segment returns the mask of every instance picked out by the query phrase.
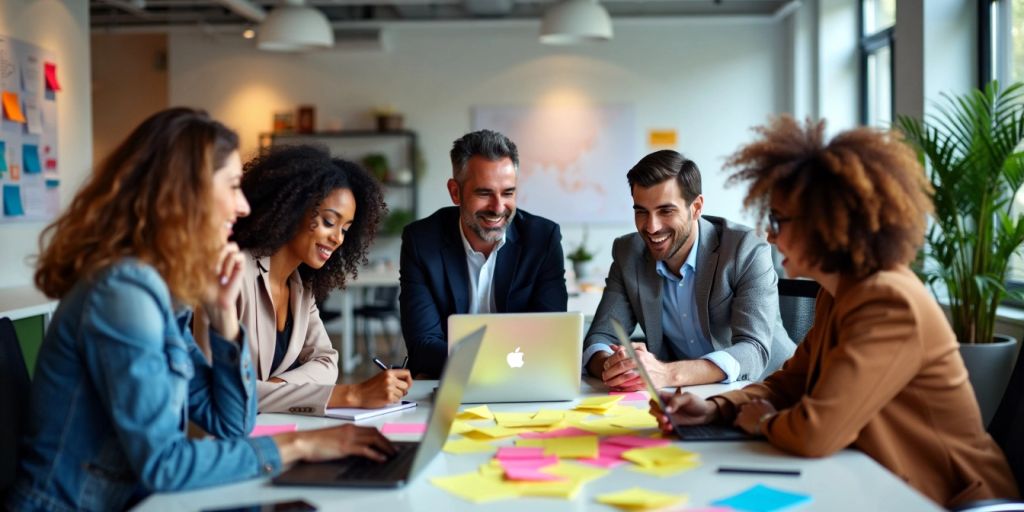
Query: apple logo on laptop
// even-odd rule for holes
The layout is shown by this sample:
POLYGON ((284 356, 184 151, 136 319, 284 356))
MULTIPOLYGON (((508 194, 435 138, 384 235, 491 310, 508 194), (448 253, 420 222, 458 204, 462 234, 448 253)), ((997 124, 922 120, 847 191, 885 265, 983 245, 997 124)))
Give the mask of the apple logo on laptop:
POLYGON ((515 351, 507 354, 506 360, 508 365, 512 368, 521 368, 524 364, 524 353, 520 352, 520 347, 516 347, 515 351))

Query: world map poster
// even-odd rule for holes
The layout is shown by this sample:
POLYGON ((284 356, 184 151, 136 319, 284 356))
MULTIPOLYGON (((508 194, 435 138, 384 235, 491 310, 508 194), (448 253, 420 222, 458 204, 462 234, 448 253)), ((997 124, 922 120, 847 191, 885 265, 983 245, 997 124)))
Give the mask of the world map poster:
POLYGON ((538 106, 481 106, 472 108, 473 129, 491 129, 505 134, 518 146, 520 161, 517 207, 563 224, 619 224, 632 222, 632 202, 625 176, 627 172, 639 159, 634 107, 628 105, 542 105, 538 106))

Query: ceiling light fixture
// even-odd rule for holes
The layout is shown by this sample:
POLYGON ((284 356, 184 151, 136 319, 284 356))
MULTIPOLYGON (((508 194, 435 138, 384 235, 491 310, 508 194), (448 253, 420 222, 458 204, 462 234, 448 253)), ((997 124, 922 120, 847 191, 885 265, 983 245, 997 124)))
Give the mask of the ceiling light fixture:
POLYGON ((548 9, 545 13, 541 25, 540 42, 545 44, 564 45, 596 41, 607 41, 613 38, 611 19, 606 9, 595 0, 562 0, 548 9))
POLYGON ((269 12, 259 28, 257 40, 260 50, 287 52, 299 52, 333 47, 334 35, 332 27, 324 14, 318 9, 305 5, 303 0, 286 0, 284 4, 269 12))
POLYGON ((249 40, 255 38, 256 34, 255 30, 251 27, 247 27, 243 30, 242 34, 243 38, 249 40))

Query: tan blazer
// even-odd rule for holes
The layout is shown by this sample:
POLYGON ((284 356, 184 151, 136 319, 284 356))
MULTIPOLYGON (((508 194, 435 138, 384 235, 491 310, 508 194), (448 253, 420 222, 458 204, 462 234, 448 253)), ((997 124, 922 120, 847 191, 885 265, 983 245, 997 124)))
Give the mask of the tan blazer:
POLYGON ((333 347, 323 325, 311 290, 304 286, 297 270, 289 278, 290 300, 289 306, 292 322, 292 331, 288 348, 277 372, 270 372, 276 347, 277 323, 269 286, 269 257, 256 258, 246 252, 247 258, 239 304, 240 323, 246 327, 252 356, 257 369, 258 411, 263 412, 283 412, 324 416, 327 403, 338 375, 338 353, 333 347), (265 382, 272 377, 283 379, 284 383, 265 382), (299 360, 301 365, 289 371, 283 371, 299 360))
POLYGON ((851 446, 861 450, 934 501, 946 507, 974 500, 1019 495, 1003 453, 983 428, 978 407, 954 335, 941 308, 922 283, 908 268, 879 272, 861 281, 841 281, 834 298, 823 290, 818 296, 813 326, 791 360, 761 383, 711 398, 721 407, 723 419, 732 422, 740 405, 758 397, 768 399, 780 412, 763 426, 766 438, 775 446, 801 456, 822 457, 851 446))

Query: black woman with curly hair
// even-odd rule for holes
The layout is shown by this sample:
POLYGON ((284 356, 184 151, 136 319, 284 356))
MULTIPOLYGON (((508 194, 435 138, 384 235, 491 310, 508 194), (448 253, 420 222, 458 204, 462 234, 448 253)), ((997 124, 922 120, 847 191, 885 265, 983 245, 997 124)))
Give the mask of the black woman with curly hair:
MULTIPOLYGON (((759 138, 736 152, 727 163, 736 170, 730 181, 751 183, 744 203, 767 221, 768 238, 784 256, 783 265, 789 276, 815 279, 822 287, 816 301, 813 326, 785 365, 762 382, 704 400, 691 394, 665 395, 667 412, 682 424, 729 423, 794 455, 822 458, 847 448, 859 449, 938 504, 948 508, 975 500, 1016 497, 1018 492, 1004 454, 985 430, 955 337, 940 305, 909 267, 923 241, 928 216, 932 211, 931 188, 912 149, 896 133, 866 128, 853 129, 826 140, 823 121, 800 123, 785 115, 756 130, 759 138)), ((671 429, 663 412, 652 410, 664 430, 671 429)))
POLYGON ((376 408, 395 402, 405 395, 412 381, 408 370, 389 370, 357 385, 337 385, 338 357, 320 320, 317 302, 324 300, 330 291, 344 287, 349 276, 355 276, 359 266, 366 263, 368 250, 378 225, 387 210, 378 183, 356 164, 342 159, 332 159, 327 151, 317 146, 287 146, 273 148, 246 164, 241 186, 252 207, 251 215, 235 225, 234 239, 248 258, 239 307, 240 319, 250 334, 250 343, 257 370, 258 409, 262 412, 287 412, 323 415, 327 407, 353 407, 376 408))

